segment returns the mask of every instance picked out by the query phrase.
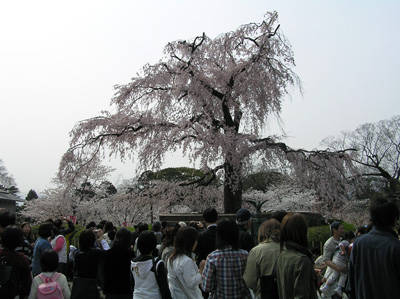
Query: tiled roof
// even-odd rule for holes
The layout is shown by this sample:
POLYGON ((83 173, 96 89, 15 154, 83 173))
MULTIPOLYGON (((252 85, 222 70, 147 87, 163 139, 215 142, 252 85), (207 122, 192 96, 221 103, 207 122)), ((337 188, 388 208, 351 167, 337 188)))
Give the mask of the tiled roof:
POLYGON ((0 190, 0 199, 3 199, 17 201, 22 202, 25 200, 23 199, 22 199, 14 195, 4 191, 0 190))

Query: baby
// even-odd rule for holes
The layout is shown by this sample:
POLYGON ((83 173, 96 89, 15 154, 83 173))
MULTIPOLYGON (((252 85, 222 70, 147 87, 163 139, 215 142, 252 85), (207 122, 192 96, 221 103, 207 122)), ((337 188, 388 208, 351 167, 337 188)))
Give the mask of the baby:
MULTIPOLYGON (((337 287, 333 291, 341 296, 342 294, 342 290, 345 286, 347 277, 347 273, 340 272, 335 270, 331 269, 326 281, 321 287, 320 289, 323 294, 329 292, 331 286, 333 286, 337 281, 337 287)), ((340 242, 336 252, 335 252, 333 257, 332 262, 339 267, 346 268, 347 266, 350 254, 349 247, 350 243, 346 240, 340 242)))

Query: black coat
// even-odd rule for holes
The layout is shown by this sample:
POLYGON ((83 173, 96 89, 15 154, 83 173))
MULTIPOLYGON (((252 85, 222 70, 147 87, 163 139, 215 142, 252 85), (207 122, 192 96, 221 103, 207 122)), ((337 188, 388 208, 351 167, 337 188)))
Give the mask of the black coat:
POLYGON ((198 265, 202 260, 206 260, 207 257, 209 253, 210 253, 216 249, 216 227, 217 226, 213 225, 199 235, 197 247, 195 251, 196 255, 196 261, 198 265))

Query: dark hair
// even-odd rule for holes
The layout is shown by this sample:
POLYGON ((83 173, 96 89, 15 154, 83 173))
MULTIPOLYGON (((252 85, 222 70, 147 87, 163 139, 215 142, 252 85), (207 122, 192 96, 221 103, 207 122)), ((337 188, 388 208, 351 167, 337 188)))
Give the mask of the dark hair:
MULTIPOLYGON (((20 227, 22 231, 25 226, 29 226, 30 230, 28 235, 27 238, 29 241, 33 241, 34 239, 33 235, 32 228, 29 222, 26 222, 22 223, 20 227)), ((26 234, 23 231, 24 235, 26 234)))
POLYGON ((113 241, 115 237, 116 233, 116 229, 115 226, 112 230, 108 231, 108 238, 111 240, 109 241, 113 241))
POLYGON ((148 229, 148 224, 144 223, 139 223, 138 228, 138 232, 141 233, 144 231, 147 231, 148 229))
POLYGON ((385 228, 394 227, 395 223, 399 218, 399 209, 396 203, 393 201, 383 197, 378 197, 371 200, 370 207, 370 214, 371 220, 373 225, 379 228, 385 228))
POLYGON ((166 221, 162 221, 161 224, 162 228, 164 229, 168 226, 168 222, 166 221))
POLYGON ((54 222, 54 226, 59 229, 62 227, 62 223, 63 223, 61 219, 56 219, 54 222))
POLYGON ((96 240, 96 237, 92 229, 87 229, 83 231, 82 231, 79 237, 79 246, 80 250, 84 251, 88 250, 93 247, 96 240))
POLYGON ((155 235, 154 232, 150 231, 143 231, 139 236, 137 240, 137 247, 140 252, 142 255, 146 255, 151 254, 156 247, 157 243, 157 240, 155 235))
POLYGON ((114 226, 112 222, 107 221, 104 226, 104 231, 107 232, 112 231, 114 228, 114 226))
POLYGON ((286 216, 287 212, 285 211, 276 211, 272 213, 271 218, 272 218, 276 219, 280 224, 285 216, 286 216))
POLYGON ((266 240, 272 240, 276 242, 279 242, 280 238, 280 224, 276 219, 272 218, 271 219, 264 221, 260 226, 258 230, 258 242, 260 243, 266 240))
POLYGON ((194 228, 189 226, 185 226, 187 227, 183 227, 179 228, 176 234, 174 244, 174 249, 169 259, 170 259, 171 263, 173 262, 175 258, 181 255, 186 255, 190 257, 191 257, 191 253, 194 245, 197 240, 199 235, 198 231, 194 228))
POLYGON ((280 237, 281 251, 285 242, 290 241, 307 248, 308 244, 307 235, 307 224, 304 218, 301 214, 295 213, 296 214, 290 213, 283 218, 281 225, 281 233, 280 237))
POLYGON ((370 225, 365 225, 358 227, 356 233, 357 236, 368 233, 370 231, 371 227, 370 225))
POLYGON ((203 218, 206 222, 210 223, 214 223, 216 222, 218 218, 218 214, 215 208, 207 208, 203 213, 203 218))
POLYGON ((118 247, 122 249, 129 249, 129 248, 131 244, 131 235, 130 231, 123 227, 119 229, 115 236, 114 245, 112 246, 117 247, 118 247))
POLYGON ((97 228, 99 228, 103 229, 105 225, 107 222, 106 220, 101 220, 97 226, 97 228))
POLYGON ((231 246, 234 249, 238 249, 239 245, 239 228, 235 221, 224 219, 217 223, 216 232, 216 248, 221 249, 231 246))
POLYGON ((152 228, 153 231, 155 232, 159 232, 161 229, 161 223, 157 221, 158 222, 153 223, 152 228))
POLYGON ((46 239, 52 235, 52 232, 54 227, 53 223, 47 222, 45 222, 39 226, 38 234, 41 238, 46 239))
POLYGON ((15 223, 16 217, 15 219, 15 214, 11 214, 9 211, 0 209, 0 226, 4 228, 9 225, 14 225, 15 223))
POLYGON ((340 221, 335 221, 331 223, 330 226, 331 235, 335 234, 334 233, 334 230, 338 230, 339 228, 342 224, 340 221))
POLYGON ((43 272, 54 272, 57 270, 58 266, 58 253, 51 249, 46 249, 41 255, 40 259, 40 263, 42 271, 43 272))
POLYGON ((353 231, 349 231, 345 233, 344 236, 344 240, 346 240, 350 242, 351 240, 355 238, 355 235, 353 231))
POLYGON ((95 228, 96 228, 96 223, 93 221, 89 222, 86 226, 86 229, 95 228))
POLYGON ((18 227, 14 225, 10 225, 5 228, 5 229, 1 235, 2 243, 3 246, 9 250, 13 251, 16 247, 20 246, 23 242, 23 234, 22 230, 18 227))
POLYGON ((167 226, 164 231, 164 237, 162 241, 162 248, 167 248, 165 247, 173 246, 174 242, 174 239, 178 229, 176 227, 172 226, 167 226))

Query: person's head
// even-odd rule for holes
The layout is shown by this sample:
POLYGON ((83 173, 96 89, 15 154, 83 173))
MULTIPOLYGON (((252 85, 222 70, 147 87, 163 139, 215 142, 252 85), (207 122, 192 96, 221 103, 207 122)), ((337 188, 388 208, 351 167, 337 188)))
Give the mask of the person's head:
POLYGON ((339 243, 339 248, 342 255, 347 255, 349 252, 349 245, 350 245, 349 241, 345 240, 344 240, 339 243))
POLYGON ((236 213, 236 223, 240 226, 244 227, 247 229, 250 227, 251 223, 251 218, 252 216, 249 210, 244 208, 240 208, 236 213))
POLYGON ((96 227, 96 223, 93 221, 89 222, 86 226, 86 229, 95 229, 96 227))
POLYGON ((157 240, 155 235, 154 232, 148 230, 143 232, 139 235, 137 242, 137 247, 141 254, 144 255, 151 255, 154 250, 155 249, 157 244, 157 240))
POLYGON ((109 232, 113 230, 114 230, 114 226, 112 222, 108 221, 107 221, 104 226, 104 232, 108 233, 109 232))
POLYGON ((186 227, 187 226, 186 222, 182 221, 179 221, 178 223, 179 227, 186 227))
POLYGON ((288 213, 283 219, 281 225, 281 232, 280 236, 281 250, 286 242, 292 242, 304 247, 308 247, 307 232, 307 224, 304 218, 301 214, 295 213, 296 214, 288 213))
POLYGON ((228 248, 226 247, 231 247, 234 249, 238 249, 239 245, 239 228, 237 224, 233 221, 231 220, 223 219, 217 223, 216 234, 216 247, 219 249, 228 248))
POLYGON ((32 231, 30 223, 26 222, 25 222, 21 224, 21 229, 24 235, 28 237, 29 236, 31 235, 32 231))
POLYGON ((275 242, 279 242, 280 238, 280 224, 276 219, 272 218, 271 219, 264 221, 260 226, 258 230, 258 242, 260 243, 264 241, 268 241, 271 240, 275 242))
POLYGON ((40 263, 42 272, 54 272, 57 270, 58 266, 58 253, 51 249, 46 249, 41 255, 40 259, 40 263))
POLYGON ((216 223, 216 222, 218 219, 218 213, 215 208, 207 208, 203 213, 203 218, 206 223, 211 224, 216 223))
POLYGON ((286 216, 287 212, 282 210, 280 211, 276 211, 272 213, 271 218, 272 218, 276 219, 280 224, 285 216, 286 216))
POLYGON ((344 236, 344 240, 346 240, 350 243, 354 243, 353 242, 355 238, 355 234, 353 233, 355 232, 349 231, 345 233, 344 236))
POLYGON ((8 225, 14 225, 15 223, 15 214, 10 213, 10 212, 5 209, 0 209, 0 232, 4 230, 8 225))
POLYGON ((46 239, 52 236, 53 228, 53 223, 47 222, 45 222, 39 226, 38 234, 41 238, 46 239))
POLYGON ((18 227, 14 225, 8 225, 1 234, 2 242, 3 247, 11 251, 14 251, 16 247, 20 246, 22 244, 23 240, 23 235, 22 230, 18 227))
POLYGON ((141 233, 148 230, 148 224, 146 223, 140 223, 138 226, 138 232, 141 233))
POLYGON ((63 224, 63 220, 61 219, 56 219, 54 222, 54 226, 59 230, 61 229, 63 224))
POLYGON ((96 238, 95 234, 92 229, 87 229, 83 231, 82 231, 79 237, 79 246, 80 250, 85 251, 89 250, 90 248, 94 247, 94 242, 95 244, 96 238))
POLYGON ((174 226, 167 226, 164 231, 164 237, 162 241, 163 246, 164 248, 166 247, 173 246, 174 242, 174 240, 176 233, 178 229, 174 226))
POLYGON ((340 239, 344 234, 344 228, 341 222, 337 221, 335 221, 330 224, 331 235, 336 239, 340 239))
POLYGON ((104 231, 104 227, 107 222, 107 220, 101 220, 98 225, 98 228, 100 226, 104 231))
POLYGON ((170 258, 170 261, 173 262, 173 261, 176 257, 180 255, 184 255, 191 256, 192 251, 194 251, 197 244, 198 236, 199 235, 198 231, 194 228, 189 226, 187 226, 179 228, 176 234, 174 244, 174 250, 170 258))
POLYGON ((114 226, 113 230, 108 231, 108 238, 111 240, 109 241, 113 241, 115 237, 116 233, 116 229, 114 226))
POLYGON ((168 222, 166 221, 162 221, 161 223, 162 229, 163 229, 167 228, 168 224, 168 222))
POLYGON ((115 236, 114 245, 112 246, 117 247, 124 249, 129 249, 131 244, 131 234, 129 230, 125 228, 120 228, 116 234, 115 236))
POLYGON ((378 228, 392 228, 395 226, 396 222, 399 218, 399 209, 397 205, 393 200, 382 197, 378 197, 371 200, 370 207, 370 213, 371 221, 374 226, 378 228))
POLYGON ((356 233, 356 237, 357 237, 364 234, 368 233, 370 230, 370 225, 361 225, 363 226, 359 226, 357 229, 356 233))
POLYGON ((161 230, 161 223, 157 221, 158 222, 154 222, 152 226, 152 230, 155 232, 160 232, 161 230))

